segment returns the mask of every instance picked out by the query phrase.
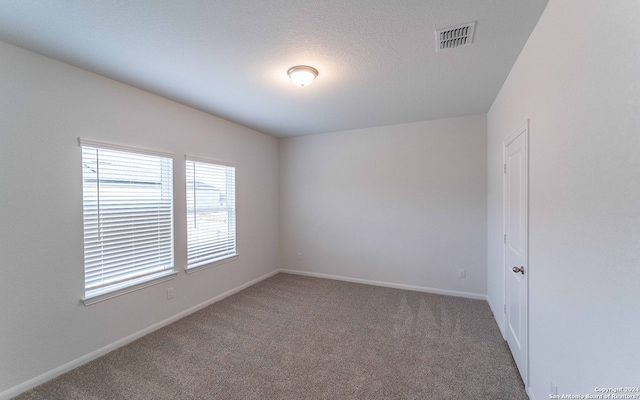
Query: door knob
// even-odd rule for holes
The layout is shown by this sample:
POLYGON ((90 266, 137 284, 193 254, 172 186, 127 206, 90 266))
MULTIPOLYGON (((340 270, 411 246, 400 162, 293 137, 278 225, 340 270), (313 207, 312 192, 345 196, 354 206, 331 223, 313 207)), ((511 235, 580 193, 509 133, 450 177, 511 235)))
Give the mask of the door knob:
POLYGON ((512 269, 513 272, 516 273, 521 272, 519 273, 524 274, 524 268, 523 266, 519 267, 515 267, 515 265, 512 269))

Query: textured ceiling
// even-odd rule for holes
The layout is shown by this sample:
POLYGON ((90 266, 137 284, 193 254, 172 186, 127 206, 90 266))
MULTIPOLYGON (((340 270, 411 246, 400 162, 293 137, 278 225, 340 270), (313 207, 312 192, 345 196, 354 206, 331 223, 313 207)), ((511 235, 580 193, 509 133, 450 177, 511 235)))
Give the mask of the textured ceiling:
POLYGON ((486 113, 545 7, 547 0, 245 0, 223 1, 201 0, 59 0, 0 0, 0 40, 13 44, 111 78, 278 137, 294 136, 486 113), (435 52, 434 30, 477 20, 474 42, 471 46, 435 52), (310 87, 295 87, 285 74, 289 67, 305 63, 319 69, 319 76, 310 87))

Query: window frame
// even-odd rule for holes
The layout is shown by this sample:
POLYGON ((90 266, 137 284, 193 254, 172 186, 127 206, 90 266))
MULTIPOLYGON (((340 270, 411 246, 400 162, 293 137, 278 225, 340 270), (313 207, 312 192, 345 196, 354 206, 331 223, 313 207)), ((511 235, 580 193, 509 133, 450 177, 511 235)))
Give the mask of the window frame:
MULTIPOLYGON (((82 138, 78 138, 78 143, 81 150, 82 179, 83 251, 83 277, 84 295, 81 299, 84 305, 91 305, 118 296, 135 291, 173 279, 177 274, 175 263, 175 216, 174 153, 150 150, 82 138), (160 218, 156 221, 167 221, 167 215, 170 226, 168 236, 165 232, 163 249, 170 252, 170 263, 162 270, 136 277, 135 276, 125 280, 107 285, 87 290, 87 227, 85 165, 85 148, 96 149, 98 155, 100 150, 113 151, 138 155, 164 158, 166 160, 159 160, 160 168, 169 167, 168 177, 164 176, 165 172, 159 171, 163 183, 160 189, 163 193, 168 192, 171 197, 169 213, 163 212, 164 218, 160 218), (169 238, 169 244, 165 244, 169 238), (168 182, 163 181, 168 178, 168 182)), ((99 199, 100 182, 99 177, 96 181, 96 193, 99 199)), ((163 240, 158 239, 158 244, 163 240)))
MULTIPOLYGON (((238 218, 237 201, 237 180, 236 178, 237 168, 235 163, 209 159, 186 154, 185 157, 185 207, 186 229, 186 252, 185 273, 189 274, 198 271, 230 262, 235 261, 238 257, 238 246, 237 223, 238 218), (189 265, 189 233, 190 229, 189 222, 189 198, 190 194, 189 187, 189 162, 195 163, 212 165, 216 167, 224 167, 233 168, 233 226, 234 236, 233 240, 235 252, 213 259, 206 260, 189 265)), ((225 185, 229 185, 225 176, 225 185)))

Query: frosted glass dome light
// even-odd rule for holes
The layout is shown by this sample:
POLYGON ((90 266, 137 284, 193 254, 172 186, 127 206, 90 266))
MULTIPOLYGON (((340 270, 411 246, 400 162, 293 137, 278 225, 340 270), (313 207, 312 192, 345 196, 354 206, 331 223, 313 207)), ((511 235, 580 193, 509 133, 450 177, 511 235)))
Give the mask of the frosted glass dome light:
POLYGON ((318 71, 314 68, 309 66, 294 66, 288 70, 288 74, 293 83, 299 86, 309 86, 318 75, 318 71))

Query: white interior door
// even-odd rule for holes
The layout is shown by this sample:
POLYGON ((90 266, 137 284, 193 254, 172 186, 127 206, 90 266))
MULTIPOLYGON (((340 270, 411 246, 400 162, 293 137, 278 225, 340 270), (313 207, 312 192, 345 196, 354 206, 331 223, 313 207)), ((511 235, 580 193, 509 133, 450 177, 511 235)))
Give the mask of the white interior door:
POLYGON ((505 142, 504 212, 505 243, 504 248, 505 272, 506 339, 526 387, 528 387, 528 278, 529 274, 528 257, 528 121, 505 142))

